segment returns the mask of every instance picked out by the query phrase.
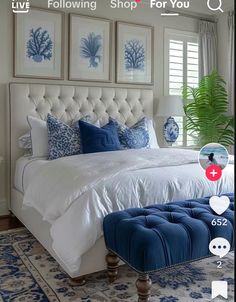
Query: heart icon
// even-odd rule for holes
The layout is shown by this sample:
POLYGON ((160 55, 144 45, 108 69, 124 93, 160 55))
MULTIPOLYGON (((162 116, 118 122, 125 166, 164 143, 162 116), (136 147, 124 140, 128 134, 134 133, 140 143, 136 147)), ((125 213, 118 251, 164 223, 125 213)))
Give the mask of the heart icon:
POLYGON ((217 197, 219 196, 214 196, 212 197, 211 197, 209 202, 210 206, 213 210, 213 211, 219 215, 223 214, 228 208, 230 204, 230 201, 228 197, 226 196, 217 197))

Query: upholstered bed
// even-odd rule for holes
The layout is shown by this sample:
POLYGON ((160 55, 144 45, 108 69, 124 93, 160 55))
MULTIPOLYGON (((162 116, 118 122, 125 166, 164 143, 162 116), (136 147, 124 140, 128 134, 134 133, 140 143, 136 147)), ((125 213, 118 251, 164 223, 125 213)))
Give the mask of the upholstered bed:
POLYGON ((14 184, 16 160, 23 154, 17 143, 20 136, 30 130, 27 121, 27 115, 32 115, 44 120, 49 112, 66 122, 69 122, 75 119, 89 114, 94 120, 98 119, 104 122, 108 121, 108 116, 112 115, 127 125, 131 125, 138 121, 143 115, 153 118, 153 90, 141 89, 109 88, 55 85, 33 84, 10 83, 9 88, 9 119, 8 124, 10 142, 9 143, 10 166, 9 177, 9 187, 10 202, 9 207, 13 214, 17 216, 52 255, 66 271, 71 277, 75 277, 104 269, 105 267, 105 248, 103 238, 97 241, 96 245, 82 257, 81 264, 79 272, 71 275, 64 263, 58 258, 52 248, 52 240, 50 234, 50 224, 42 220, 41 215, 35 210, 31 208, 22 210, 23 195, 20 191, 16 189, 14 184))
POLYGON ((102 123, 107 122, 110 115, 129 126, 135 123, 143 116, 153 118, 153 94, 151 90, 142 89, 108 88, 32 84, 10 84, 9 122, 10 140, 9 144, 11 168, 9 175, 11 202, 9 206, 11 210, 26 226, 59 263, 71 277, 78 277, 106 268, 105 255, 106 251, 102 234, 102 220, 105 215, 113 211, 131 207, 140 207, 156 203, 162 203, 225 193, 233 191, 233 165, 229 165, 224 171, 222 181, 213 184, 205 179, 204 172, 197 162, 198 153, 194 151, 168 149, 150 150, 129 150, 92 154, 83 154, 52 161, 46 164, 37 175, 30 174, 25 181, 26 193, 15 179, 16 172, 21 171, 20 164, 24 159, 17 160, 22 155, 17 142, 19 137, 29 130, 26 117, 32 115, 44 120, 49 112, 67 123, 86 115, 90 115, 94 121, 98 119, 102 123), (56 194, 48 199, 51 190, 55 190, 56 194), (62 179, 70 179, 74 180, 65 184, 62 179), (73 259, 66 259, 66 255, 73 255, 73 259), (63 177, 58 180, 55 176, 59 174, 63 177), (85 179, 90 179, 90 183, 86 183, 85 179), (97 170, 93 175, 89 172, 97 170), (86 166, 91 167, 88 172, 86 166), (48 209, 45 213, 42 208, 48 209), (65 195, 65 201, 61 196, 65 195))

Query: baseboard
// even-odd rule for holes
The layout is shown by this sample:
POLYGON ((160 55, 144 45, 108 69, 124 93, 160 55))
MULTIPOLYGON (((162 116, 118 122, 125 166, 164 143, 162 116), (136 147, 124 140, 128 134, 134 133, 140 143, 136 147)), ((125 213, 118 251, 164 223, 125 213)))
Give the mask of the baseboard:
POLYGON ((9 211, 7 205, 7 201, 5 200, 0 200, 0 216, 9 215, 9 211))

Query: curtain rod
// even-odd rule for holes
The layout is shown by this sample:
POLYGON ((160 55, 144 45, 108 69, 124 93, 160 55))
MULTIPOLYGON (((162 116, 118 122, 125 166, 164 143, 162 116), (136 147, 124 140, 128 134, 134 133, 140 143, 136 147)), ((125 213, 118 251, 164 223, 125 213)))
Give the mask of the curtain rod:
POLYGON ((210 19, 203 17, 190 14, 184 13, 177 11, 165 10, 165 13, 168 14, 179 14, 179 16, 187 17, 188 18, 197 19, 203 21, 205 21, 213 23, 217 23, 217 20, 210 19))

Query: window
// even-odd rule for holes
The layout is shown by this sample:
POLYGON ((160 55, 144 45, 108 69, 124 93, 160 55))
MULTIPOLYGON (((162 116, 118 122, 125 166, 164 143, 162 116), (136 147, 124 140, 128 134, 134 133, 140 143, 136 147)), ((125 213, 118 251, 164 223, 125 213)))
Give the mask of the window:
MULTIPOLYGON (((199 60, 198 39, 198 35, 195 33, 178 31, 176 30, 166 29, 165 32, 165 85, 164 89, 165 95, 181 95, 183 85, 186 84, 192 87, 197 87, 199 82, 199 60)), ((174 146, 187 146, 189 147, 195 145, 195 141, 193 137, 188 134, 185 130, 184 132, 185 118, 183 117, 174 117, 180 128, 180 134, 174 146)))

